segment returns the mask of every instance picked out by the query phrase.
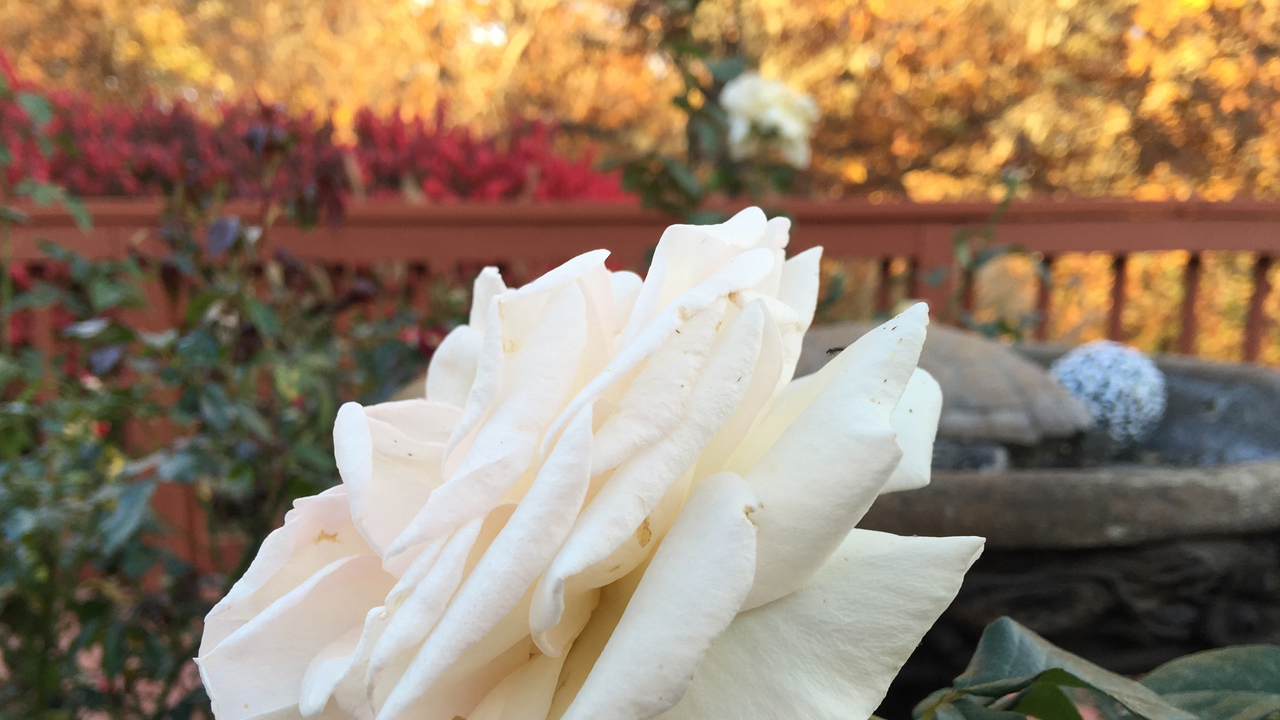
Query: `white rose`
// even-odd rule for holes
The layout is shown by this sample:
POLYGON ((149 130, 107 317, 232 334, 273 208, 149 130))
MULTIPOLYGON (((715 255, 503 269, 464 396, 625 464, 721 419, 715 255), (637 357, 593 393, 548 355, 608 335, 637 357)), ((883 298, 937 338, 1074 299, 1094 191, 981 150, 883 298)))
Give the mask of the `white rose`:
POLYGON ((751 208, 719 226, 672 226, 662 237, 647 279, 605 269, 603 251, 584 254, 520 289, 507 289, 493 268, 478 277, 470 323, 451 332, 431 362, 425 399, 342 408, 334 429, 342 485, 297 503, 241 580, 208 617, 198 663, 218 719, 325 717, 429 720, 714 718, 865 718, 874 710, 900 666, 953 596, 983 544, 980 538, 899 537, 854 528, 879 492, 925 485, 942 396, 934 380, 914 367, 925 335, 926 308, 919 304, 857 342, 815 375, 790 381, 817 296, 819 249, 783 261, 790 223, 751 208))
POLYGON ((764 79, 755 72, 744 72, 726 84, 720 96, 720 102, 729 115, 729 145, 731 157, 740 160, 757 156, 770 147, 776 147, 789 164, 799 169, 808 168, 811 158, 809 141, 819 116, 818 108, 812 97, 797 92, 781 81, 764 79))

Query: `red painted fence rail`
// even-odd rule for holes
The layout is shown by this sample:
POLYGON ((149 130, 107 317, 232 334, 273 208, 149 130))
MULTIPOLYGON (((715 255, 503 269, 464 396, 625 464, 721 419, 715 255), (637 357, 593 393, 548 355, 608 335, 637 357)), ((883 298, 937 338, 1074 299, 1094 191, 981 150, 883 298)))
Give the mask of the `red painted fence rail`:
MULTIPOLYGON (((451 269, 456 263, 516 259, 539 268, 600 246, 612 250, 614 267, 639 267, 671 218, 625 203, 579 203, 415 205, 395 202, 373 202, 349 206, 343 225, 304 231, 284 221, 272 229, 270 242, 300 257, 324 263, 338 271, 359 272, 377 262, 404 261, 438 271, 451 269)), ((1121 339, 1125 295, 1124 276, 1130 252, 1185 250, 1191 253, 1185 272, 1179 350, 1194 353, 1197 328, 1195 309, 1203 251, 1243 251, 1255 253, 1254 286, 1248 309, 1243 353, 1246 360, 1257 360, 1269 320, 1264 315, 1264 301, 1271 289, 1266 274, 1280 251, 1280 203, 1261 201, 1206 202, 1202 201, 1149 202, 1075 199, 1062 201, 1043 199, 1016 202, 996 229, 996 244, 1016 244, 1040 254, 1047 267, 1064 253, 1103 252, 1113 255, 1112 305, 1108 327, 1110 337, 1121 339)), ((908 295, 942 306, 958 282, 953 245, 957 230, 983 226, 995 206, 989 203, 892 203, 789 201, 782 205, 796 223, 791 247, 796 251, 822 244, 828 256, 881 258, 882 279, 894 258, 907 258, 910 267, 908 295)), ((15 229, 15 256, 20 261, 38 263, 37 238, 48 238, 92 257, 122 256, 132 242, 153 243, 161 207, 159 200, 95 200, 87 203, 95 228, 87 234, 78 231, 67 214, 56 210, 34 209, 31 224, 15 229)), ((1051 295, 1044 286, 1038 291, 1042 338, 1051 295)), ((228 212, 254 216, 252 205, 228 207, 228 212)))

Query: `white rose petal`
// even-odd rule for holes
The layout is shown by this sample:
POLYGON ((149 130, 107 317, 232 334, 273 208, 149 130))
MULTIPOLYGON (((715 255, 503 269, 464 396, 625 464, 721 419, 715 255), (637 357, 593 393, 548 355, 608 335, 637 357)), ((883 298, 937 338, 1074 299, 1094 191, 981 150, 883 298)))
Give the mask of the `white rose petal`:
POLYGON ((891 423, 897 435, 897 442, 902 451, 902 458, 883 488, 881 492, 894 492, 919 488, 928 485, 931 475, 931 463, 943 399, 941 387, 928 372, 916 367, 891 418, 891 423))
POLYGON ((808 720, 843 720, 870 717, 883 698, 892 679, 958 590, 964 573, 982 550, 982 538, 962 537, 934 538, 897 536, 854 529, 831 558, 799 592, 738 616, 708 653, 682 703, 660 717, 664 720, 702 720, 708 718, 804 718, 808 720))
POLYGON ((780 81, 765 79, 755 72, 745 72, 725 84, 720 96, 720 102, 729 115, 729 153, 734 159, 743 160, 758 155, 771 146, 776 147, 788 164, 799 169, 807 168, 811 162, 809 140, 819 116, 818 107, 812 97, 799 93, 780 81))
MULTIPOLYGON (((662 236, 647 278, 605 269, 603 250, 579 256, 522 288, 509 289, 493 267, 477 276, 469 323, 450 332, 431 361, 425 399, 341 408, 333 429, 340 486, 297 502, 238 583, 207 617, 198 663, 219 720, 292 720, 303 717, 368 720, 645 720, 649 718, 855 717, 870 713, 909 651, 951 598, 982 543, 972 538, 899 538, 852 529, 879 493, 926 485, 941 401, 940 388, 916 366, 928 315, 921 304, 870 333, 813 376, 791 380, 804 334, 814 318, 821 249, 785 259, 790 223, 751 208, 716 226, 673 226, 662 236)), ((743 143, 760 143, 758 122, 768 122, 782 152, 807 152, 807 129, 817 115, 783 85, 748 76, 722 99, 757 120, 730 123, 743 143)))
POLYGON ((724 473, 703 480, 691 495, 683 513, 653 557, 631 600, 579 693, 564 715, 565 720, 640 720, 653 717, 679 702, 711 643, 729 625, 750 588, 755 555, 756 529, 749 516, 760 507, 750 487, 735 475, 724 473))

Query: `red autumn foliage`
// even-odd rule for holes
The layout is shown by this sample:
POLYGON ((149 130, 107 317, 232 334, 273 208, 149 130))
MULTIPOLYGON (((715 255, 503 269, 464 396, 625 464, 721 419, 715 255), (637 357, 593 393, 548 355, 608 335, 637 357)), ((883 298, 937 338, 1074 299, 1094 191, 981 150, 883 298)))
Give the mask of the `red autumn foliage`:
MULTIPOLYGON (((396 113, 383 118, 366 109, 356 115, 354 146, 335 142, 332 124, 310 113, 289 114, 276 107, 246 101, 222 107, 212 122, 185 103, 150 101, 137 108, 94 104, 85 96, 58 90, 47 94, 54 111, 46 133, 54 139, 52 155, 44 157, 35 141, 14 129, 30 121, 17 101, 0 101, 0 144, 10 152, 9 183, 25 178, 60 184, 81 197, 148 197, 168 194, 180 185, 200 195, 218 192, 228 197, 262 197, 262 191, 334 215, 356 188, 376 197, 420 192, 433 201, 478 200, 625 200, 617 174, 594 170, 590 153, 578 161, 561 157, 555 149, 555 127, 536 122, 517 122, 505 136, 477 136, 465 128, 449 127, 442 111, 431 124, 420 118, 405 121, 396 113), (263 188, 263 154, 279 154, 279 165, 269 188, 263 188)), ((11 87, 21 89, 20 83, 10 79, 11 87)))

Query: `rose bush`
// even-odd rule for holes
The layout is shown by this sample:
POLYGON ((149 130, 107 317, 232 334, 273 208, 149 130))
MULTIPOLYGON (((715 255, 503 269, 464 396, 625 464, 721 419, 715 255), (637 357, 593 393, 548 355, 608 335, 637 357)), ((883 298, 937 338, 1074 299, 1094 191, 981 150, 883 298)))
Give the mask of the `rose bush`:
POLYGON ((771 148, 777 149, 788 163, 798 169, 808 169, 811 159, 810 137, 820 114, 812 97, 799 93, 781 81, 765 79, 755 72, 744 72, 726 84, 719 99, 729 116, 729 146, 732 157, 739 160, 755 156, 771 148))
POLYGON ((469 324, 454 329, 433 357, 423 399, 342 408, 333 430, 342 485, 296 503, 242 579, 208 617, 197 663, 219 719, 322 717, 442 719, 842 718, 870 716, 902 663, 953 596, 983 544, 980 538, 899 537, 854 528, 878 493, 925 485, 942 397, 936 382, 916 368, 928 314, 919 304, 861 339, 813 376, 791 379, 815 307, 820 249, 783 261, 790 223, 752 208, 717 226, 674 225, 663 235, 647 278, 606 270, 604 250, 583 254, 520 289, 508 289, 492 268, 477 278, 469 324))

